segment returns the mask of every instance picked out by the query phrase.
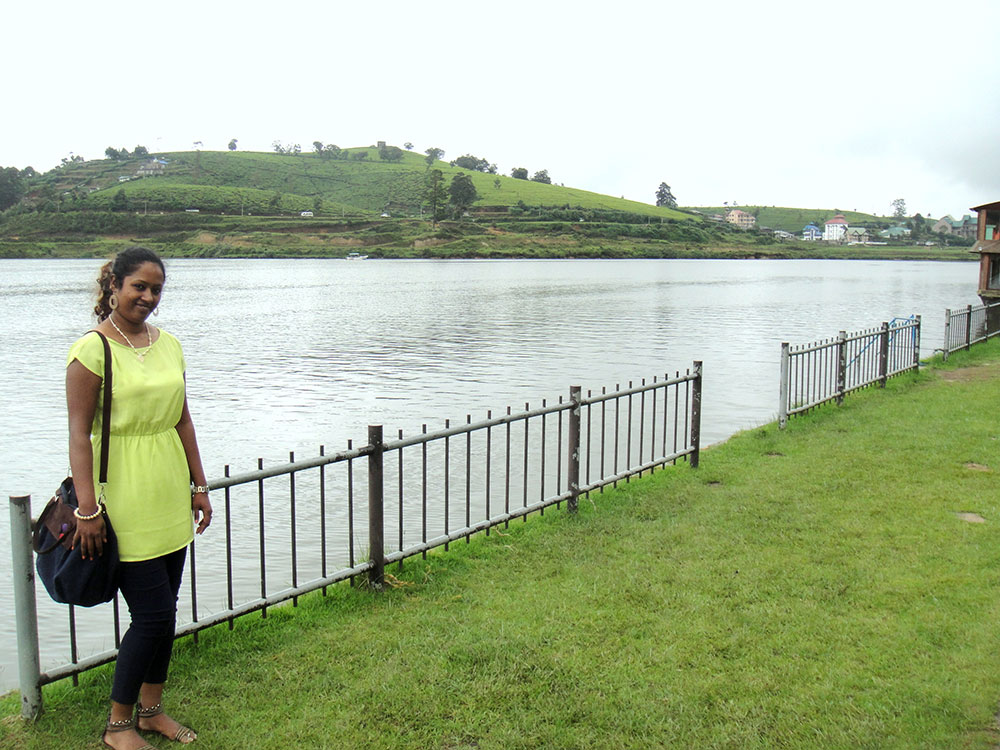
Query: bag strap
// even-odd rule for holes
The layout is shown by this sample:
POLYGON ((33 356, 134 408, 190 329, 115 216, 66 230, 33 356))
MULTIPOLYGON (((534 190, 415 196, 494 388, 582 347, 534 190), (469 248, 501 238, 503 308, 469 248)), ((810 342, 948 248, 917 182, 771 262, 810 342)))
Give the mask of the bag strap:
POLYGON ((94 331, 102 340, 104 351, 104 370, 103 387, 104 391, 102 421, 102 434, 99 481, 102 485, 106 483, 109 457, 110 427, 112 392, 112 357, 109 342, 105 335, 95 329, 94 331))

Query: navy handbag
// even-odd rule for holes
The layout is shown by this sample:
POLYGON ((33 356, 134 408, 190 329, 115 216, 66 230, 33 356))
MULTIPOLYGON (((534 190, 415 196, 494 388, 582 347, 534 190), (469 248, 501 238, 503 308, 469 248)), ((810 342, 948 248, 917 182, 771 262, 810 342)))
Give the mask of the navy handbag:
MULTIPOLYGON (((80 550, 71 549, 77 522, 74 512, 78 505, 72 477, 66 477, 33 525, 32 542, 37 555, 36 568, 39 577, 52 599, 60 603, 89 607, 109 601, 115 596, 118 586, 118 552, 117 541, 106 513, 102 511, 107 538, 101 555, 89 560, 82 559, 80 550)), ((104 393, 101 452, 99 482, 103 485, 107 479, 107 473, 112 383, 110 346, 105 336, 99 332, 104 348, 104 393)))

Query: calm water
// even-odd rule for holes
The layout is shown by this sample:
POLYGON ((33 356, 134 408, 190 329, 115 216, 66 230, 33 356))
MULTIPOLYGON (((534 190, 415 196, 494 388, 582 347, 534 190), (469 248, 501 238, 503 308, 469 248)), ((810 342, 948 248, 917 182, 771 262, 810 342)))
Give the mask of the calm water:
MULTIPOLYGON (((942 344, 944 309, 976 302, 976 263, 825 261, 508 261, 176 260, 168 263, 168 279, 157 324, 180 337, 187 357, 189 397, 208 476, 217 477, 228 462, 234 473, 255 469, 257 456, 271 463, 316 453, 320 444, 340 450, 351 437, 363 444, 368 424, 384 424, 388 434, 443 426, 444 419, 484 418, 487 411, 565 396, 571 383, 595 389, 690 367, 696 358, 705 362, 703 441, 716 442, 739 430, 776 418, 780 342, 802 343, 913 314, 924 316, 923 356, 942 344)), ((0 496, 32 493, 36 513, 65 473, 67 436, 63 385, 65 354, 71 342, 91 326, 92 286, 100 261, 1 261, 0 266, 0 360, 4 367, 0 446, 0 496)), ((13 618, 0 622, 0 691, 17 684, 13 618)), ((40 589, 44 665, 68 660, 65 644, 45 643, 45 628, 66 618, 40 589)), ((0 608, 12 608, 9 575, 0 578, 0 608)), ((8 539, 9 512, 0 512, 0 536, 8 539)))

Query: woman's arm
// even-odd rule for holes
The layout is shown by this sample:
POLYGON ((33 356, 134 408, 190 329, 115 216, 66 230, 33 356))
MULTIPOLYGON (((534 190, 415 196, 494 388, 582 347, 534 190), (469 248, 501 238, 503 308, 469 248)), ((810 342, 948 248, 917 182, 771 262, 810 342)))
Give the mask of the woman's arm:
MULTIPOLYGON (((181 417, 175 428, 180 438, 185 453, 191 480, 196 486, 207 486, 207 479, 204 472, 197 443, 195 431, 188 407, 186 396, 185 398, 181 417)), ((192 494, 192 508, 198 525, 196 531, 200 535, 211 523, 212 509, 207 492, 192 494)))
MULTIPOLYGON (((79 360, 74 359, 66 368, 66 390, 69 425, 69 458, 80 515, 90 515, 98 509, 94 490, 93 461, 93 449, 91 441, 91 431, 103 378, 89 371, 79 360)), ((106 536, 105 526, 102 517, 88 521, 78 520, 73 543, 74 549, 79 543, 82 555, 85 559, 101 555, 106 536)))

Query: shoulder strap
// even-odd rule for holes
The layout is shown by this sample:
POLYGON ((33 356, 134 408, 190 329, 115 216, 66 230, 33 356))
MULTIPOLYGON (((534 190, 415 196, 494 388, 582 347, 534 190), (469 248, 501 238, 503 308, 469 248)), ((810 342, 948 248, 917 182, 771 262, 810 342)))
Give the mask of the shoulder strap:
POLYGON ((101 454, 100 460, 99 481, 102 484, 106 483, 109 455, 110 427, 112 392, 112 357, 109 342, 105 335, 99 331, 93 330, 101 338, 104 349, 104 372, 103 385, 104 393, 103 404, 101 454))

